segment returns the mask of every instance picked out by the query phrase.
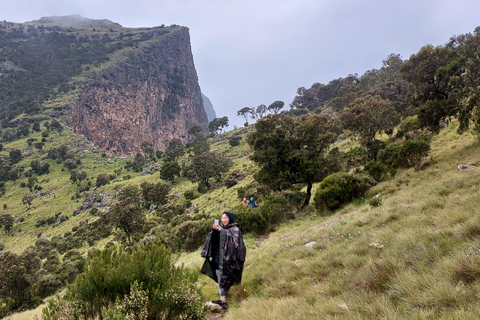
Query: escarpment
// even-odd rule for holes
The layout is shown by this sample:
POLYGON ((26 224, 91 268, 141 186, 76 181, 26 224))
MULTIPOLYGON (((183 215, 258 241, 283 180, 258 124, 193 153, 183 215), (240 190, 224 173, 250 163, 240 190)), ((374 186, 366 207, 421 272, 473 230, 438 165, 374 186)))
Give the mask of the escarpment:
POLYGON ((200 88, 191 50, 189 33, 187 27, 176 27, 168 33, 139 44, 135 50, 127 50, 119 54, 116 61, 111 58, 109 66, 95 73, 93 79, 86 84, 76 99, 70 125, 73 131, 84 136, 107 153, 131 155, 141 152, 140 144, 145 141, 151 143, 155 150, 164 150, 171 139, 178 138, 184 142, 188 141, 188 129, 198 124, 204 128, 208 125, 207 115, 204 108, 200 88))

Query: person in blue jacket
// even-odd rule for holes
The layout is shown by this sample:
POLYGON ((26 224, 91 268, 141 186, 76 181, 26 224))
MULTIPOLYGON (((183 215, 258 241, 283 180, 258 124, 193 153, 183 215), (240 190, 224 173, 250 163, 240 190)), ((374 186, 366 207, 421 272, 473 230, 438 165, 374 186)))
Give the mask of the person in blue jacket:
POLYGON ((254 197, 251 197, 249 202, 247 204, 248 206, 253 207, 258 207, 258 204, 255 202, 254 197))

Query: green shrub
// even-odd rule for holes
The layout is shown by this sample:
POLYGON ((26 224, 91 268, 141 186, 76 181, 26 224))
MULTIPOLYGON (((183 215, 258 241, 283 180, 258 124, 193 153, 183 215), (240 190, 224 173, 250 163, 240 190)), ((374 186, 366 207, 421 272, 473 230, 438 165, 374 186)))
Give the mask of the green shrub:
POLYGON ((369 205, 372 206, 376 207, 381 205, 382 199, 379 197, 376 196, 372 197, 369 201, 369 205))
POLYGON ((291 205, 289 201, 285 196, 278 194, 272 194, 264 199, 264 200, 258 208, 255 209, 259 211, 261 216, 265 217, 267 222, 271 225, 275 225, 282 222, 286 221, 295 217, 293 211, 294 209, 291 205))
POLYGON ((342 205, 349 202, 356 197, 362 196, 376 182, 367 176, 359 174, 353 175, 343 172, 338 172, 327 177, 321 182, 314 197, 315 207, 319 213, 325 209, 332 210, 339 208, 342 205))
POLYGON ((56 292, 62 285, 61 281, 51 274, 45 274, 34 286, 34 291, 36 295, 42 298, 44 298, 50 296, 56 292))
POLYGON ((236 185, 239 182, 235 179, 230 177, 225 180, 225 186, 228 188, 230 188, 236 185))
POLYGON ((132 285, 130 294, 125 296, 121 299, 117 298, 114 305, 110 306, 106 311, 102 311, 103 317, 106 320, 124 320, 122 319, 147 320, 148 318, 148 312, 147 308, 148 298, 148 293, 141 289, 141 288, 136 280, 132 285))
POLYGON ((364 148, 360 147, 356 147, 351 149, 347 152, 343 154, 343 156, 349 166, 356 166, 361 165, 366 162, 367 156, 367 152, 364 148))
POLYGON ((236 221, 240 226, 241 231, 244 233, 252 232, 256 234, 264 234, 268 230, 269 226, 268 222, 265 216, 256 208, 245 206, 236 206, 236 221))
POLYGON ((237 190, 237 195, 238 199, 242 199, 246 197, 246 193, 247 187, 245 186, 243 187, 239 187, 237 190))
POLYGON ((184 195, 185 199, 189 200, 193 200, 197 198, 198 198, 198 194, 194 191, 196 190, 188 190, 184 192, 184 195))
POLYGON ((205 242, 205 238, 208 233, 212 228, 213 220, 201 219, 202 220, 193 221, 189 220, 182 223, 175 228, 175 233, 177 237, 181 240, 181 249, 185 251, 194 251, 205 242))
POLYGON ((379 161, 369 161, 364 167, 364 171, 365 171, 372 177, 377 181, 379 182, 384 180, 389 170, 389 168, 383 162, 379 161))
POLYGON ((403 144, 393 143, 389 145, 384 149, 379 151, 378 156, 378 160, 386 165, 391 168, 403 168, 416 167, 419 163, 421 159, 427 155, 430 149, 430 145, 428 141, 423 139, 417 140, 408 140, 403 144))
POLYGON ((203 194, 207 192, 208 191, 208 187, 203 183, 199 183, 197 189, 197 191, 201 194, 203 194))
POLYGON ((60 319, 59 315, 68 311, 77 318, 92 319, 103 315, 107 316, 112 315, 112 319, 119 319, 134 311, 143 313, 146 309, 147 319, 204 319, 207 315, 199 290, 194 286, 199 273, 193 273, 182 267, 176 267, 170 251, 163 246, 155 243, 140 246, 130 254, 122 248, 117 246, 93 252, 87 264, 89 268, 82 274, 78 276, 74 284, 68 287, 65 299, 50 300, 42 312, 42 319, 47 320, 60 319), (134 301, 134 296, 142 298, 134 301))
POLYGON ((347 173, 341 172, 330 175, 321 182, 317 191, 314 198, 316 210, 320 211, 325 208, 332 210, 337 208, 341 206, 341 205, 350 201, 355 193, 355 186, 353 176, 347 173))
POLYGON ((228 139, 228 141, 230 146, 235 147, 233 146, 238 146, 240 143, 243 137, 244 136, 233 136, 228 139))
POLYGON ((353 176, 355 184, 355 193, 354 197, 357 198, 362 197, 372 186, 376 185, 376 180, 371 177, 371 176, 365 174, 359 173, 355 173, 357 174, 353 174, 353 176))

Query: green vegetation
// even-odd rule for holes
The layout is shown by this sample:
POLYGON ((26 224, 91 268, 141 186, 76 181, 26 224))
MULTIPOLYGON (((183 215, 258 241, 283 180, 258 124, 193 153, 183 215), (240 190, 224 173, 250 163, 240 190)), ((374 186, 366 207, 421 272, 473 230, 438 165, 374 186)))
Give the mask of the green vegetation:
POLYGON ((126 253, 121 247, 114 247, 92 253, 87 263, 89 267, 86 272, 79 276, 73 285, 68 287, 65 299, 50 300, 49 304, 43 310, 42 319, 47 320, 60 319, 66 313, 71 317, 88 319, 104 315, 106 319, 123 319, 133 316, 137 319, 203 319, 205 315, 205 308, 200 295, 195 287, 196 275, 181 267, 173 266, 171 254, 166 248, 160 245, 146 245, 139 248, 132 253, 126 253))
MULTIPOLYGON (((480 233, 478 179, 479 152, 477 90, 480 61, 476 54, 480 34, 456 36, 444 47, 426 46, 404 63, 398 55, 390 55, 379 69, 299 90, 290 110, 281 112, 283 101, 239 110, 238 115, 258 121, 254 125, 221 134, 226 119, 220 118, 211 123, 209 139, 199 127, 190 129, 191 141, 185 145, 178 139, 171 139, 165 152, 155 151, 149 143, 142 143, 142 152, 129 159, 109 156, 70 131, 61 121, 64 115, 40 113, 75 92, 69 81, 48 79, 44 83, 48 90, 33 89, 21 99, 40 99, 31 110, 21 100, 12 99, 20 108, 7 107, 1 124, 0 177, 0 200, 4 201, 0 222, 0 316, 37 307, 44 298, 57 294, 42 311, 43 319, 58 319, 66 317, 119 319, 133 316, 144 319, 205 319, 203 301, 216 298, 215 285, 198 274, 202 262, 198 252, 212 223, 224 210, 235 211, 245 237, 248 253, 242 285, 231 288, 227 319, 264 319, 277 318, 308 319, 329 318, 355 319, 394 318, 417 319, 475 319, 478 315, 478 298, 480 294, 480 233), (254 197, 260 207, 246 207, 239 204, 242 198, 254 197)), ((151 33, 116 34, 114 29, 96 40, 112 45, 113 36, 148 40, 151 33)), ((4 41, 25 34, 17 24, 3 23, 0 35, 4 41)), ((66 39, 65 29, 48 30, 48 37, 66 39)), ((10 57, 1 67, 8 71, 16 68, 10 57)), ((82 77, 73 66, 64 75, 82 77)), ((119 55, 112 54, 107 60, 98 62, 97 69, 119 55)), ((160 36, 175 29, 158 30, 160 36)), ((180 80, 171 84, 181 91, 180 80)))

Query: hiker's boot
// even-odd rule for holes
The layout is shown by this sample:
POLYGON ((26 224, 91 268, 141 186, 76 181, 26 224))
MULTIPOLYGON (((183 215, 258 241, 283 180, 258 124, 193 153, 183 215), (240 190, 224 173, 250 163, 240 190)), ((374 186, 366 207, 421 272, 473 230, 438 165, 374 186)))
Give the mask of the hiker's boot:
POLYGON ((224 311, 228 308, 228 303, 226 302, 221 302, 220 306, 221 306, 224 311))

